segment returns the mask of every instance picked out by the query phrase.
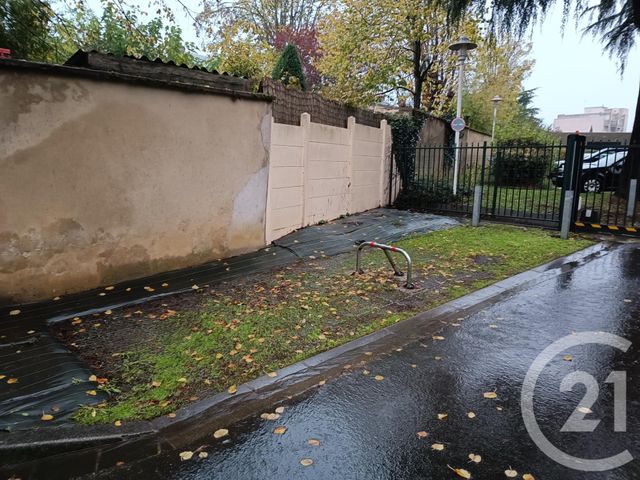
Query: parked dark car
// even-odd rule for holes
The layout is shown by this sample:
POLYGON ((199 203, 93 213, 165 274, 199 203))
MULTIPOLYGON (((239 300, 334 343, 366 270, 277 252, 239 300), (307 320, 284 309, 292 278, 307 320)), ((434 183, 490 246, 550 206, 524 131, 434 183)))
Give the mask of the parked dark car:
MULTIPOLYGON (((596 193, 609 190, 615 190, 619 181, 619 177, 624 165, 624 162, 628 156, 628 149, 614 148, 608 148, 591 153, 584 156, 581 175, 579 182, 580 192, 592 192, 596 193)), ((551 179, 555 186, 562 187, 564 179, 564 161, 558 161, 555 168, 551 174, 551 179)))

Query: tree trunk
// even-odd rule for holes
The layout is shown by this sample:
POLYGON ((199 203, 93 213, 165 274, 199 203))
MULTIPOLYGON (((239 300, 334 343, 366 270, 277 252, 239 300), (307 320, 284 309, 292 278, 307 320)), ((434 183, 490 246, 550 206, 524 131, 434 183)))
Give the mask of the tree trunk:
POLYGON ((638 179, 640 176, 640 82, 636 106, 635 117, 630 140, 630 146, 631 146, 628 158, 625 162, 623 169, 620 175, 620 182, 616 194, 619 198, 626 198, 628 191, 630 179, 634 178, 638 179))
POLYGON ((421 41, 413 41, 413 67, 414 87, 413 106, 414 110, 419 110, 421 107, 423 82, 421 70, 421 41))

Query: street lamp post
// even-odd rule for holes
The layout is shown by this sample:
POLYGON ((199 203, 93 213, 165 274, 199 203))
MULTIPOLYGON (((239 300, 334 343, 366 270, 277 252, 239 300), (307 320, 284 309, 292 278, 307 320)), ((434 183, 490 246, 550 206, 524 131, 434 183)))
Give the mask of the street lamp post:
POLYGON ((502 100, 500 96, 496 95, 492 100, 493 104, 493 120, 492 129, 491 142, 493 145, 495 135, 496 119, 498 106, 501 100, 502 100))
MULTIPOLYGON (((458 52, 458 63, 459 61, 458 74, 459 76, 458 83, 456 118, 461 118, 462 111, 462 100, 464 73, 464 66, 467 56, 467 52, 476 48, 477 44, 470 41, 468 37, 463 36, 456 42, 452 43, 448 48, 454 52, 458 52)), ((455 156, 454 169, 453 190, 453 194, 457 195, 458 173, 459 167, 460 145, 460 130, 456 129, 455 134, 455 156)))

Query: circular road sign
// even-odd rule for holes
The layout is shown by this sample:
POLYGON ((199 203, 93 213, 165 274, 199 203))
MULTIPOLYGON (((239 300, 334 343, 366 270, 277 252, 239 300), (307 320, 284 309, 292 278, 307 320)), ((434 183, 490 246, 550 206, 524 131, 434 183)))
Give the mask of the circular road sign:
POLYGON ((462 117, 455 117, 451 122, 451 128, 456 132, 461 132, 466 127, 466 123, 462 117))

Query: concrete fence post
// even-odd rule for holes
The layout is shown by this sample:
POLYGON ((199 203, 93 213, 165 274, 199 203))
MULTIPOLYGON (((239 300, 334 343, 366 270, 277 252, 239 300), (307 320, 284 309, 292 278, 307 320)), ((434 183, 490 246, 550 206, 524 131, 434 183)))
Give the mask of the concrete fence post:
POLYGON ((347 125, 349 140, 349 154, 347 160, 347 164, 348 192, 346 200, 346 205, 343 206, 345 215, 354 213, 353 206, 353 167, 355 143, 356 117, 350 115, 347 120, 347 125))
POLYGON ((633 217, 635 212, 636 201, 637 195, 637 179, 631 179, 629 187, 627 205, 627 210, 626 215, 629 217, 633 217))
POLYGON ((311 118, 309 113, 301 113, 300 125, 303 129, 303 197, 301 225, 302 228, 308 224, 309 212, 308 214, 309 204, 309 179, 310 175, 309 168, 309 144, 311 124, 311 118))
POLYGON ((574 198, 574 191, 572 190, 565 191, 561 222, 560 235, 562 239, 567 239, 569 235, 571 221, 572 217, 572 213, 574 198))
POLYGON ((479 226, 480 220, 481 207, 482 197, 482 185, 476 185, 474 189, 474 198, 472 214, 472 226, 475 227, 479 226))
POLYGON ((272 222, 272 211, 271 211, 273 200, 272 188, 273 184, 272 172, 273 166, 271 155, 272 147, 271 140, 274 129, 274 119, 271 113, 269 115, 269 130, 268 137, 269 141, 268 145, 269 153, 267 186, 267 192, 265 212, 265 245, 269 245, 273 241, 272 222))
MULTIPOLYGON (((380 123, 379 130, 380 128, 381 146, 379 169, 379 206, 384 206, 387 195, 385 193, 385 182, 388 176, 386 175, 387 155, 387 122, 384 118, 380 123)), ((388 188, 390 188, 389 184, 388 188)))

